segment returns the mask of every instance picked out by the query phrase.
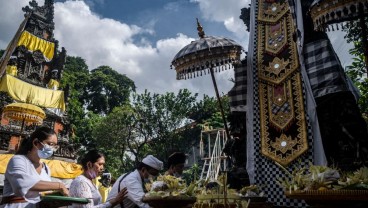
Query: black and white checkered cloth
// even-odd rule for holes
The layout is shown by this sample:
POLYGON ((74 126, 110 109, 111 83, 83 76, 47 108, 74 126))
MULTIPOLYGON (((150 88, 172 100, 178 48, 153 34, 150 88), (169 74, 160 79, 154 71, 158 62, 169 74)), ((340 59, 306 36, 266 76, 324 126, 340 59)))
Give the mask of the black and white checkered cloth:
POLYGON ((313 96, 316 98, 332 93, 344 91, 349 91, 348 87, 345 74, 338 58, 331 44, 328 40, 323 39, 316 41, 312 42, 305 45, 304 50, 305 67, 306 69, 313 93, 313 96))
POLYGON ((228 94, 230 101, 230 107, 232 111, 245 111, 246 104, 247 88, 247 70, 246 63, 242 63, 240 66, 236 66, 234 67, 235 75, 235 83, 234 87, 230 90, 228 94))
POLYGON ((291 108, 288 102, 286 102, 281 106, 279 106, 275 104, 272 104, 272 112, 275 116, 276 115, 280 112, 289 112, 287 113, 291 112, 291 108))
MULTIPOLYGON (((261 150, 261 135, 260 110, 259 108, 260 104, 258 87, 259 83, 257 64, 257 47, 248 50, 254 54, 252 64, 253 74, 253 87, 254 91, 249 93, 253 93, 253 127, 254 151, 255 178, 255 182, 266 195, 269 202, 273 203, 275 206, 304 208, 309 206, 304 201, 287 198, 285 197, 283 188, 277 183, 277 178, 285 178, 286 176, 285 172, 278 167, 274 162, 262 155, 261 150)), ((288 166, 288 170, 291 171, 299 166, 308 167, 309 162, 313 162, 313 139, 311 127, 308 121, 308 144, 310 148, 308 150, 304 155, 300 157, 299 163, 294 163, 288 166)), ((252 4, 255 8, 255 17, 258 13, 258 1, 252 1, 252 4)), ((255 46, 257 46, 258 37, 256 32, 252 38, 255 43, 255 46)), ((258 25, 256 20, 254 29, 257 31, 258 25)), ((281 109, 272 109, 276 111, 281 109)), ((304 95, 304 88, 303 93, 304 95)))

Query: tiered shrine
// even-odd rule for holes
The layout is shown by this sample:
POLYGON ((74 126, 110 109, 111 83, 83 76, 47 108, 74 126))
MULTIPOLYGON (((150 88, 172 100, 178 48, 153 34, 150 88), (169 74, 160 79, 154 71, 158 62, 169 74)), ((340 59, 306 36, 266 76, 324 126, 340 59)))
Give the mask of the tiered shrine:
POLYGON ((53 159, 46 161, 51 169, 55 169, 58 171, 52 171, 52 177, 62 179, 70 179, 81 173, 81 168, 74 163, 77 146, 71 141, 72 131, 66 110, 67 96, 67 90, 61 88, 60 82, 66 59, 66 51, 63 47, 59 50, 58 42, 54 37, 54 0, 45 0, 44 6, 39 6, 35 0, 31 0, 29 5, 23 8, 25 15, 24 21, 20 24, 19 28, 0 59, 0 111, 1 115, 0 136, 0 188, 3 181, 3 175, 6 169, 7 162, 17 150, 22 140, 28 136, 38 125, 47 126, 55 130, 58 137, 58 143, 60 147, 54 154, 53 159))

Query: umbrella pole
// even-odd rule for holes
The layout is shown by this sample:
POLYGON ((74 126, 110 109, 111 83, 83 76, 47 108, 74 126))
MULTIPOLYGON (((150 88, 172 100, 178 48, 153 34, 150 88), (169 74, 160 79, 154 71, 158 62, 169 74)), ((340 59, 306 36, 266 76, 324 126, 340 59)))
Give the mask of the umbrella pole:
POLYGON ((22 136, 25 122, 25 118, 23 118, 20 132, 19 141, 17 151, 19 149, 22 141, 22 136))
POLYGON ((212 67, 208 68, 210 69, 211 76, 215 90, 217 99, 219 104, 221 115, 223 120, 226 133, 227 139, 231 139, 229 131, 225 117, 223 108, 221 100, 219 94, 216 81, 215 79, 214 72, 212 67))

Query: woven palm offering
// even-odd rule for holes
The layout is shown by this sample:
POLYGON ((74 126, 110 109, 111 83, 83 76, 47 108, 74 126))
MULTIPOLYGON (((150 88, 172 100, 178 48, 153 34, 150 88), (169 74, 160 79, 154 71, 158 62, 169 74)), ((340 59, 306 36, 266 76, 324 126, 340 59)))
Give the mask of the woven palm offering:
POLYGON ((193 207, 196 208, 248 208, 248 200, 243 200, 242 195, 238 193, 235 189, 229 189, 227 183, 227 178, 226 174, 218 176, 218 179, 212 182, 205 182, 203 190, 202 188, 197 196, 197 200, 193 207))
POLYGON ((308 168, 310 169, 302 168, 295 170, 291 173, 286 171, 289 177, 284 179, 279 179, 279 184, 284 187, 286 196, 290 198, 301 199, 308 201, 316 201, 320 200, 329 201, 349 201, 353 200, 357 201, 368 201, 368 167, 363 167, 352 173, 340 173, 338 170, 324 166, 316 166, 312 165, 308 168))
POLYGON ((146 189, 150 191, 143 197, 143 202, 148 203, 151 207, 158 208, 175 208, 186 207, 191 205, 195 203, 197 197, 194 197, 194 193, 196 185, 193 181, 188 187, 185 182, 181 178, 177 178, 169 175, 163 176, 158 176, 157 180, 150 183, 146 184, 146 189))

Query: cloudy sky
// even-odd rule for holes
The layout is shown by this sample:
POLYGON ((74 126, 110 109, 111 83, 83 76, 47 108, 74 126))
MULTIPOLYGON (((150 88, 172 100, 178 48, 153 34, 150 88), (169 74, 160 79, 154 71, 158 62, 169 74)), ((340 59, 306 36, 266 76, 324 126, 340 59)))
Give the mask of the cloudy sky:
MULTIPOLYGON (((195 17, 199 19, 207 35, 228 37, 239 43, 247 50, 248 44, 248 34, 245 26, 239 18, 242 8, 247 6, 251 0, 120 0, 55 0, 55 38, 59 40, 60 46, 65 47, 69 56, 78 56, 84 58, 90 70, 102 65, 108 65, 120 73, 125 74, 135 82, 139 93, 147 89, 155 93, 175 92, 183 88, 188 88, 192 93, 206 94, 214 96, 214 91, 210 76, 205 76, 189 80, 176 80, 175 71, 170 69, 170 64, 173 58, 180 49, 198 38, 195 17)), ((0 49, 5 49, 24 17, 21 8, 27 5, 30 0, 0 0, 0 49)), ((226 94, 231 88, 233 84, 230 80, 233 76, 233 71, 229 70, 215 75, 218 81, 220 94, 226 94)), ((335 44, 337 52, 344 53, 341 58, 344 65, 349 63, 350 57, 345 54, 350 46, 344 43, 335 44)), ((335 42, 341 42, 342 34, 335 33, 330 35, 335 42)), ((43 5, 44 0, 37 0, 39 5, 43 5)))

